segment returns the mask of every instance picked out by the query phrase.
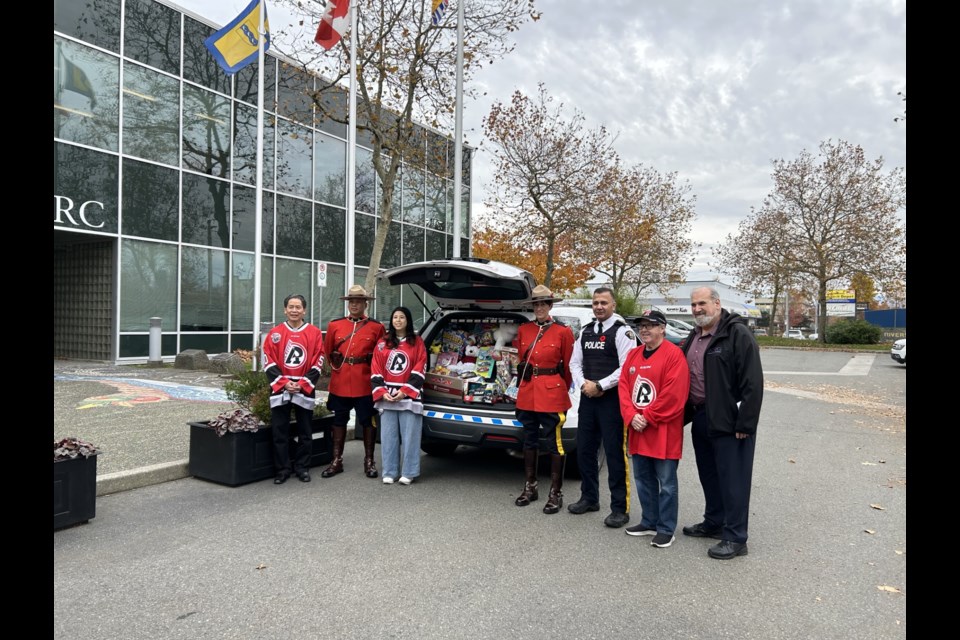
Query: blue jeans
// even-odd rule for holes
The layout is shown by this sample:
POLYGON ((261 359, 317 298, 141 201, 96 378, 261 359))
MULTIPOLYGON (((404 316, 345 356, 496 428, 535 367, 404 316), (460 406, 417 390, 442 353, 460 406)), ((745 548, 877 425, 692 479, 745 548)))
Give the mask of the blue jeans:
POLYGON ((679 503, 678 498, 678 479, 677 472, 679 460, 663 460, 635 454, 631 456, 634 474, 636 480, 638 496, 642 511, 640 524, 667 535, 673 535, 677 527, 679 503))
POLYGON ((402 476, 413 479, 420 475, 420 448, 422 429, 422 416, 411 411, 384 410, 381 414, 380 419, 381 453, 381 465, 383 477, 397 478, 401 468, 400 462, 402 453, 402 476))

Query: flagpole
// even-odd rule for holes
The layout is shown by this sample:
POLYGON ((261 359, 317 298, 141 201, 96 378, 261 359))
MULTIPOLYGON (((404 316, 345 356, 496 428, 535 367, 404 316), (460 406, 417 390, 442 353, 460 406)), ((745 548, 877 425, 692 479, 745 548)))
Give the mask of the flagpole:
POLYGON ((347 237, 346 256, 346 264, 343 288, 344 295, 348 294, 348 289, 353 281, 355 265, 355 214, 356 148, 356 77, 357 73, 355 64, 357 40, 357 2, 352 2, 349 8, 350 18, 350 48, 349 113, 347 161, 347 190, 346 233, 347 237))
POLYGON ((465 0, 458 0, 457 37, 456 99, 455 104, 455 129, 454 206, 453 210, 454 214, 453 225, 454 225, 453 248, 452 256, 456 258, 460 257, 461 204, 462 200, 462 143, 463 77, 464 8, 465 0))
POLYGON ((259 339, 260 331, 261 285, 262 222, 263 194, 263 154, 264 106, 264 78, 265 0, 261 0, 259 12, 258 41, 258 85, 256 155, 255 223, 254 280, 253 339, 253 356, 252 363, 254 371, 258 370, 257 349, 260 345, 259 339))

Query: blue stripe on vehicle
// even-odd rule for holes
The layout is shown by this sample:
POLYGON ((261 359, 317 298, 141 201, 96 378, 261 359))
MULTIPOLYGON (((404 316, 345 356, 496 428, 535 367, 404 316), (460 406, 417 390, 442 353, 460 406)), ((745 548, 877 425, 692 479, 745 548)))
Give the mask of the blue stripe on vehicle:
POLYGON ((429 410, 425 410, 423 416, 431 418, 437 418, 445 420, 458 421, 468 421, 474 423, 495 425, 502 426, 511 426, 521 428, 522 424, 516 420, 493 418, 471 415, 445 413, 429 410))

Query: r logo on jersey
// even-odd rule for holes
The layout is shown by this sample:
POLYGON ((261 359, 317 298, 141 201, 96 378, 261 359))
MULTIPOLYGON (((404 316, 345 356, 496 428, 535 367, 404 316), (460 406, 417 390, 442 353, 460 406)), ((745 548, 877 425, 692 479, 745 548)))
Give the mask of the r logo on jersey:
POLYGON ((393 375, 401 375, 407 370, 410 364, 407 354, 401 351, 393 351, 388 357, 386 363, 386 371, 393 375))
POLYGON ((653 402, 656 397, 656 389, 648 379, 638 376, 634 383, 631 398, 633 405, 637 408, 644 408, 653 402))
POLYGON ((284 364, 292 368, 301 367, 304 363, 306 355, 306 349, 301 345, 292 341, 288 341, 285 349, 284 358, 284 364))

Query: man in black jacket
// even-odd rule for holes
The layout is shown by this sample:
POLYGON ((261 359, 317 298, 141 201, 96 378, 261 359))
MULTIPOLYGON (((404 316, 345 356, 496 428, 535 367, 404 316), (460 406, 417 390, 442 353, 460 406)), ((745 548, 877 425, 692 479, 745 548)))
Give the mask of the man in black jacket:
POLYGON ((692 421, 692 438, 699 476, 705 499, 703 522, 682 528, 686 536, 714 538, 721 541, 708 550, 708 556, 718 559, 728 559, 747 554, 749 504, 757 427, 763 396, 763 378, 758 343, 743 318, 722 308, 719 295, 713 287, 701 287, 691 291, 691 305, 696 327, 683 347, 690 370, 690 389, 684 423, 692 421))

